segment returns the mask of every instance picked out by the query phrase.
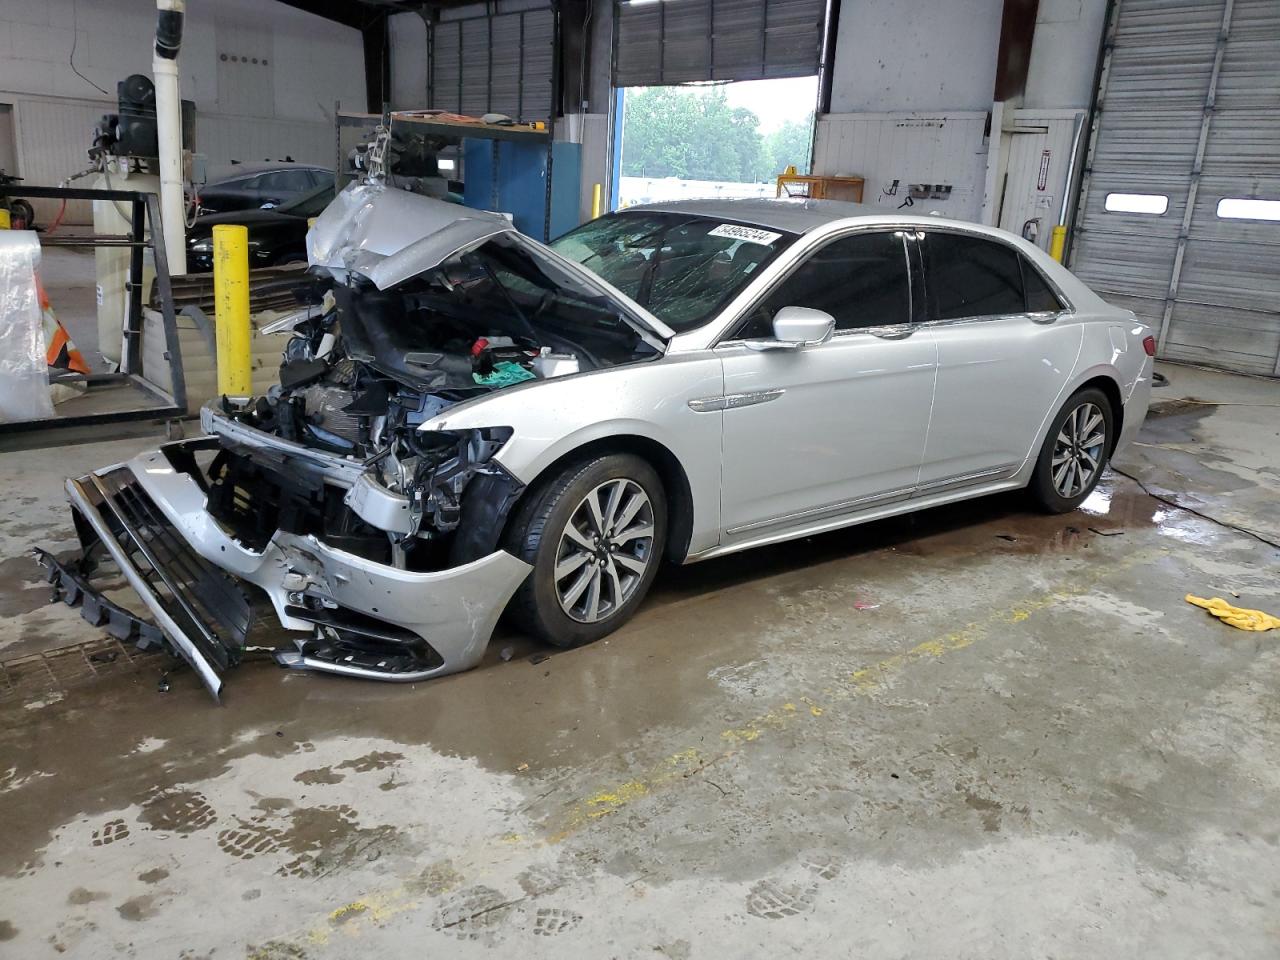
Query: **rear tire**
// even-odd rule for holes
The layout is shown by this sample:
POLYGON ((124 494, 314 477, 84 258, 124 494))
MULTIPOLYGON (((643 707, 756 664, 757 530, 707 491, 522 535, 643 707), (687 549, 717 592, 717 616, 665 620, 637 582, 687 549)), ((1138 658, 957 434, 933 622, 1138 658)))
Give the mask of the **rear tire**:
POLYGON ((517 511, 503 541, 507 551, 533 565, 533 570, 513 597, 507 614, 519 627, 553 645, 568 648, 590 643, 614 631, 633 615, 652 585, 664 550, 667 525, 667 500, 658 474, 645 460, 630 454, 608 454, 570 464, 531 494, 517 511))
POLYGON ((1109 399, 1098 388, 1086 388, 1072 395, 1051 422, 1028 489, 1037 505, 1046 512, 1058 514, 1074 510, 1091 494, 1108 463, 1114 435, 1114 416, 1109 399))

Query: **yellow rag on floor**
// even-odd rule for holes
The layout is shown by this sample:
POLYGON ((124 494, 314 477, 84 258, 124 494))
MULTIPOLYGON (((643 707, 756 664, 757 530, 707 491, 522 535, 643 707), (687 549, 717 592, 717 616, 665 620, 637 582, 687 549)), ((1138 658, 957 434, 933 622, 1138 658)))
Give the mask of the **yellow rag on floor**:
POLYGON ((1220 598, 1205 599, 1188 594, 1184 597, 1187 602, 1203 608, 1229 625, 1243 630, 1256 631, 1264 631, 1280 627, 1280 619, 1260 610, 1235 607, 1220 598))

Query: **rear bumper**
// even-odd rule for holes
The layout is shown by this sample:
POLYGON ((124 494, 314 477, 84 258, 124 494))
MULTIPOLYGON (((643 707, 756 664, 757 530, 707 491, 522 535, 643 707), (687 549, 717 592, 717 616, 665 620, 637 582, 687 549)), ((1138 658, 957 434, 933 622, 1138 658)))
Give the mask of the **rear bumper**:
POLYGON ((221 692, 223 673, 239 661, 248 631, 248 603, 237 581, 256 585, 268 596, 282 627, 305 632, 295 651, 278 657, 286 665, 381 679, 415 681, 471 668, 480 661, 502 609, 532 567, 502 550, 447 570, 424 572, 396 569, 328 546, 314 537, 278 532, 261 552, 250 550, 231 537, 204 509, 205 493, 190 475, 175 468, 162 450, 66 483, 83 539, 101 539, 174 648, 189 662, 215 697, 221 692), (336 637, 344 633, 414 644, 431 655, 417 657, 418 669, 387 668, 376 656, 336 657, 307 644, 312 637, 336 637))
POLYGON ((1149 409, 1153 380, 1154 361, 1148 357, 1144 363, 1142 371, 1136 379, 1124 406, 1122 427, 1113 452, 1113 457, 1121 452, 1136 438, 1142 427, 1149 409))

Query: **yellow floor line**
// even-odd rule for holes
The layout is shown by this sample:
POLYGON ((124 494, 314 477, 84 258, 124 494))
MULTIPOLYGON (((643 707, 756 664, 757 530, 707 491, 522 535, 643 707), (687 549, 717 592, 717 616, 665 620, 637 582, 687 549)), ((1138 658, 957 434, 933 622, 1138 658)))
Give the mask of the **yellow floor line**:
MULTIPOLYGON (((706 753, 693 746, 672 754, 636 777, 600 788, 566 804, 565 812, 548 824, 542 837, 507 834, 495 840, 503 846, 533 848, 561 842, 597 822, 665 788, 684 782, 711 766, 728 759, 746 747, 801 722, 807 722, 826 716, 833 705, 877 693, 892 683, 903 670, 916 663, 938 659, 973 645, 998 626, 1019 624, 1057 603, 1089 593, 1098 583, 1126 569, 1168 553, 1166 549, 1154 548, 1135 552, 1114 563, 1095 566, 1088 576, 1029 598, 1013 606, 996 610, 984 618, 849 673, 842 673, 824 688, 824 701, 807 694, 794 697, 742 724, 721 731, 722 750, 706 753)), ((378 925, 398 914, 418 908, 426 897, 436 896, 462 883, 462 876, 450 869, 447 882, 424 888, 423 883, 406 884, 368 895, 332 910, 321 923, 295 938, 318 946, 327 944, 335 933, 356 937, 367 924, 378 925)), ((276 942, 249 955, 249 960, 272 960, 276 942)))

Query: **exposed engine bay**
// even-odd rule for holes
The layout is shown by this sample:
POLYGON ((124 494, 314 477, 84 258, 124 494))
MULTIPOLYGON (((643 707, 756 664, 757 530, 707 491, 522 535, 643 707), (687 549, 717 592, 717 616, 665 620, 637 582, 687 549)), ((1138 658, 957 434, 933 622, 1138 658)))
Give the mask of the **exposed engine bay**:
POLYGON ((515 231, 508 219, 371 183, 350 184, 315 222, 308 235, 310 267, 296 290, 299 309, 263 328, 264 333, 289 332, 277 383, 259 397, 223 397, 201 410, 202 437, 176 442, 66 482, 82 556, 67 564, 45 555, 50 575, 94 622, 108 621, 119 634, 162 643, 189 663, 213 695, 220 695, 224 675, 252 648, 258 600, 265 598, 292 641, 272 653, 281 666, 406 683, 470 668, 480 662, 499 615, 533 567, 502 547, 503 527, 524 490, 523 481, 502 467, 499 453, 513 436, 512 427, 472 416, 467 428, 449 429, 450 411, 505 391, 537 389, 540 382, 658 358, 674 332, 594 274, 515 231), (106 555, 143 600, 154 624, 105 603, 87 581, 106 555))
POLYGON ((243 405, 223 398, 221 411, 236 422, 281 439, 362 464, 365 473, 345 489, 271 451, 223 436, 222 448, 209 469, 208 510, 247 547, 260 550, 278 530, 316 536, 332 546, 376 562, 412 570, 430 570, 465 562, 494 549, 507 510, 521 486, 489 460, 511 434, 505 427, 457 432, 418 429, 451 406, 524 383, 656 357, 662 343, 627 321, 608 300, 566 284, 509 237, 500 236, 385 291, 358 274, 316 276, 298 292, 304 308, 285 321, 294 325, 280 368, 280 385, 243 405))

